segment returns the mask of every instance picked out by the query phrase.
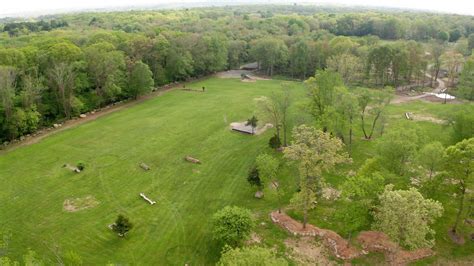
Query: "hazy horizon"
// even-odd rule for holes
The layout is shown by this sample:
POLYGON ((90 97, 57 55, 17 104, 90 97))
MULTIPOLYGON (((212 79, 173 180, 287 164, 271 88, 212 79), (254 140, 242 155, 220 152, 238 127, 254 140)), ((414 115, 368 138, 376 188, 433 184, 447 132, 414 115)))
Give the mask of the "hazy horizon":
POLYGON ((313 1, 295 0, 290 2, 281 0, 263 1, 237 0, 238 1, 223 0, 219 1, 199 0, 178 0, 174 1, 168 0, 105 0, 101 1, 85 0, 78 2, 73 2, 57 0, 17 0, 2 4, 2 8, 0 11, 0 17, 30 16, 34 16, 72 12, 89 11, 93 10, 132 9, 159 7, 194 7, 201 6, 251 4, 288 4, 295 3, 309 5, 335 5, 354 6, 369 7, 392 8, 406 9, 432 12, 451 13, 465 15, 474 15, 474 4, 468 0, 459 0, 445 1, 435 0, 428 3, 424 1, 400 0, 388 0, 384 1, 370 0, 351 0, 313 1))

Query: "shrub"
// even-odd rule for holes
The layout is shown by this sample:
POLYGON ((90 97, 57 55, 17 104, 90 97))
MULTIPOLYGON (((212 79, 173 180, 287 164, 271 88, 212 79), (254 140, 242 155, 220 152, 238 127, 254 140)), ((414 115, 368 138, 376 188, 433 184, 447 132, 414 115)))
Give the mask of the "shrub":
POLYGON ((246 209, 241 208, 234 206, 226 206, 226 207, 217 212, 213 215, 213 219, 214 230, 213 228, 214 239, 218 240, 224 244, 234 247, 239 245, 248 238, 253 227, 253 223, 250 211, 246 209))
POLYGON ((83 171, 85 168, 85 164, 81 162, 80 161, 77 165, 77 169, 80 169, 78 170, 83 171))
POLYGON ((269 142, 269 146, 274 149, 276 149, 280 147, 281 147, 281 141, 279 137, 275 134, 274 136, 270 138, 269 142))
POLYGON ((249 171, 247 178, 248 183, 252 186, 256 186, 260 189, 262 186, 262 182, 259 176, 259 172, 257 168, 257 167, 253 166, 249 171))
POLYGON ((132 229, 133 228, 133 224, 129 221, 129 219, 122 215, 119 215, 116 220, 114 224, 112 226, 112 230, 117 233, 120 237, 124 237, 126 233, 132 229))

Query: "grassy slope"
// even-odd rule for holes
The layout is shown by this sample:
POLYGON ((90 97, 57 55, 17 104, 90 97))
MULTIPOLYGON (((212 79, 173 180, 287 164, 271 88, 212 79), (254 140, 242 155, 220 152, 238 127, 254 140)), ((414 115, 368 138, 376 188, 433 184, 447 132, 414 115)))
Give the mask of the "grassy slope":
MULTIPOLYGON (((217 259, 219 249, 212 240, 209 221, 212 214, 225 205, 232 204, 251 208, 260 222, 267 224, 256 229, 268 245, 275 245, 283 251, 282 240, 288 235, 272 225, 268 218, 268 212, 277 207, 274 195, 267 193, 264 200, 255 200, 252 196, 254 189, 249 187, 245 180, 246 172, 258 153, 266 151, 271 132, 255 137, 229 132, 227 123, 247 119, 254 111, 254 98, 268 93, 279 86, 280 81, 259 81, 255 83, 243 83, 236 80, 210 79, 188 87, 206 86, 207 93, 174 91, 136 106, 50 137, 37 144, 19 149, 0 158, 0 228, 9 229, 13 234, 10 251, 17 259, 29 247, 50 259, 54 258, 51 247, 58 244, 62 253, 73 249, 89 264, 112 262, 116 263, 167 264, 182 265, 188 261, 198 265, 214 263, 217 259), (66 214, 62 209, 62 202, 68 198, 83 197, 91 194, 101 202, 96 208, 66 214), (126 239, 120 240, 107 227, 119 213, 125 213, 136 226, 126 239), (60 167, 65 163, 75 163, 83 160, 87 166, 86 172, 76 175, 60 167), (182 161, 187 153, 203 160, 203 165, 193 165, 182 161), (149 197, 158 201, 158 205, 150 206, 137 196, 144 191, 149 197), (154 169, 146 173, 137 166, 142 161, 154 169)), ((448 212, 435 226, 438 232, 436 249, 440 256, 449 258, 465 256, 473 251, 472 241, 460 248, 454 246, 444 234, 454 218, 455 206, 447 191, 438 195, 448 212)), ((406 104, 388 107, 388 129, 395 124, 404 121, 404 112, 430 114, 441 118, 465 106, 412 102, 406 104)), ((337 205, 322 200, 311 214, 310 222, 337 231, 342 227, 332 216, 337 205)), ((357 169, 367 158, 374 156, 377 139, 368 142, 362 140, 357 120, 355 124, 354 165, 345 168, 357 169)), ((427 122, 409 122, 408 126, 415 125, 425 132, 429 140, 439 140, 448 145, 451 128, 427 122)), ((287 200, 295 189, 295 169, 285 165, 280 173, 287 200)), ((296 101, 291 112, 298 113, 298 124, 308 119, 299 110, 304 93, 301 85, 293 83, 296 101)), ((336 188, 345 180, 336 174, 326 178, 336 188)))
MULTIPOLYGON (((249 167, 258 153, 266 149, 271 132, 255 137, 230 132, 228 126, 229 122, 246 120, 254 111, 254 98, 268 93, 279 86, 279 81, 259 81, 255 83, 243 83, 237 80, 210 79, 188 87, 206 86, 207 93, 174 91, 141 104, 55 135, 33 145, 16 150, 0 158, 0 227, 11 231, 13 235, 10 245, 10 251, 17 259, 29 247, 50 259, 54 256, 48 247, 59 245, 62 253, 73 249, 89 264, 113 262, 150 264, 155 263, 183 264, 192 261, 195 265, 212 263, 220 256, 211 239, 209 220, 212 214, 225 205, 232 204, 251 208, 264 215, 275 206, 273 197, 260 202, 252 197, 254 190, 249 187, 245 179, 249 167), (118 239, 107 227, 120 212, 128 215, 136 227, 125 240, 118 239), (93 195, 100 203, 97 207, 73 213, 64 212, 62 208, 63 200, 93 195), (60 167, 65 163, 74 164, 83 160, 87 167, 85 172, 77 175, 60 167), (189 154, 203 161, 203 165, 194 165, 183 161, 183 157, 189 154), (141 191, 159 203, 154 206, 147 205, 138 195, 141 191), (137 166, 143 161, 152 167, 152 171, 145 172, 137 166)), ((302 95, 303 91, 297 84, 294 93, 302 95)))

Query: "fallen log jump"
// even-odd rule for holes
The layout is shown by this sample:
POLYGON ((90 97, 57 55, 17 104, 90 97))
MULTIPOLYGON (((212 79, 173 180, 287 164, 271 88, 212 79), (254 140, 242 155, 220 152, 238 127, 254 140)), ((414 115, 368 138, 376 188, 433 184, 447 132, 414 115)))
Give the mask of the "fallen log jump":
POLYGON ((144 193, 140 193, 140 196, 145 200, 152 205, 156 204, 156 201, 154 201, 148 198, 144 193))

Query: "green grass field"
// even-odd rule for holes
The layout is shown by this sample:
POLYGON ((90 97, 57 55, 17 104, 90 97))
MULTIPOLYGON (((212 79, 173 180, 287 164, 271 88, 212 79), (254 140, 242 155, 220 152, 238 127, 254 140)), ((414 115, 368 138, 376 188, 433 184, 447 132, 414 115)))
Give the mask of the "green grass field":
MULTIPOLYGON (((210 218, 214 212, 226 205, 238 205, 262 212, 264 216, 275 205, 272 198, 260 201, 253 198, 254 189, 246 183, 246 174, 256 156, 265 149, 272 132, 257 136, 249 136, 229 131, 229 122, 247 120, 255 110, 254 98, 267 94, 280 85, 279 81, 260 81, 256 83, 243 83, 238 80, 211 79, 198 83, 196 87, 206 86, 207 93, 197 93, 177 90, 149 100, 144 103, 49 137, 36 144, 18 149, 0 157, 0 227, 12 233, 8 253, 19 260, 29 247, 53 262, 53 247, 59 246, 62 253, 72 250, 78 253, 87 264, 123 263, 142 264, 169 264, 180 265, 191 262, 195 265, 215 263, 219 256, 219 249, 214 246, 210 232, 210 218), (120 239, 106 226, 113 222, 119 213, 126 214, 136 226, 125 239, 120 239), (94 196, 99 203, 96 207, 74 212, 64 212, 63 207, 64 199, 81 198, 89 195, 94 196), (87 168, 83 173, 75 174, 61 166, 66 163, 75 164, 83 160, 87 168), (191 155, 202 160, 202 165, 189 164, 183 160, 185 155, 191 155), (157 205, 151 206, 139 197, 140 191, 157 201, 157 205), (138 165, 143 161, 153 169, 145 173, 138 165)), ((303 87, 295 86, 295 95, 302 95, 303 87)))
MULTIPOLYGON (((186 86, 199 88, 206 85, 206 94, 179 90, 171 91, 145 102, 51 136, 36 144, 16 149, 0 156, 0 228, 11 233, 7 255, 19 260, 29 247, 51 263, 56 262, 55 255, 63 256, 68 250, 78 253, 87 266, 108 263, 148 265, 208 265, 216 262, 219 257, 219 248, 212 239, 210 219, 214 212, 227 205, 237 205, 251 209, 259 223, 264 220, 266 224, 257 228, 265 243, 283 249, 282 240, 288 235, 271 224, 268 213, 276 207, 276 198, 269 192, 262 201, 253 197, 254 189, 247 184, 246 175, 256 156, 262 152, 272 152, 267 145, 273 131, 255 137, 229 131, 229 123, 248 119, 255 111, 254 98, 267 94, 280 86, 280 81, 259 81, 255 83, 243 83, 236 79, 222 79, 212 78, 186 86), (107 226, 113 222, 118 214, 126 214, 135 226, 125 239, 120 239, 107 226), (65 199, 83 198, 92 195, 98 202, 97 206, 75 212, 67 212, 62 209, 65 199), (81 161, 87 165, 84 173, 76 174, 62 167, 64 163, 75 164, 81 161), (189 164, 182 159, 187 154, 202 160, 202 165, 189 164), (141 191, 158 202, 152 206, 138 196, 141 191), (142 161, 153 169, 147 172, 138 167, 142 161)), ((433 104, 417 102, 388 108, 394 118, 390 124, 403 119, 403 113, 409 108, 438 115, 453 111, 461 106, 433 104)), ((353 168, 357 169, 364 160, 373 156, 374 142, 361 141, 357 131, 353 168)), ((295 124, 309 120, 300 108, 305 92, 302 84, 291 83, 295 102, 291 110, 295 124)), ((287 201, 295 189, 296 170, 284 165, 280 173, 287 201)), ((450 142, 442 134, 449 134, 449 128, 427 122, 417 122, 423 128, 446 143, 450 142)), ((321 215, 331 213, 330 206, 314 210, 311 222, 337 230, 330 220, 320 219, 321 215)), ((442 240, 441 245, 447 249, 446 257, 454 254, 453 245, 442 240)), ((343 181, 343 177, 333 177, 328 180, 336 187, 343 181)), ((468 253, 474 245, 470 241, 462 250, 461 255, 468 253)), ((436 226, 441 231, 447 229, 448 221, 436 226)))

